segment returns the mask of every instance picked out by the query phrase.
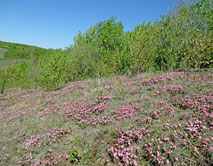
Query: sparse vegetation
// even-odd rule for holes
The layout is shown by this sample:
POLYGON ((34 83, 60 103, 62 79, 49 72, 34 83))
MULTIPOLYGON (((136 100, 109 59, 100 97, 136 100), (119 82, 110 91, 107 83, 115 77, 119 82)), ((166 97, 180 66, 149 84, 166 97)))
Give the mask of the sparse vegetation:
POLYGON ((13 89, 0 96, 0 118, 1 124, 0 161, 1 165, 99 165, 178 165, 210 165, 212 162, 212 145, 213 139, 212 131, 213 87, 213 78, 212 69, 198 71, 176 72, 170 72, 158 74, 148 73, 137 75, 133 77, 125 76, 121 76, 111 77, 107 79, 98 79, 81 81, 69 83, 57 91, 46 92, 41 90, 29 90, 13 89), (119 88, 123 87, 122 92, 119 88))
POLYGON ((146 166, 151 165, 200 165, 207 166, 213 164, 213 136, 212 132, 213 126, 212 118, 213 102, 213 91, 212 22, 212 2, 208 0, 202 0, 187 4, 178 3, 175 9, 153 23, 144 23, 136 26, 132 32, 124 32, 122 22, 117 22, 115 17, 98 23, 90 28, 84 33, 79 32, 74 39, 74 44, 64 50, 44 49, 32 46, 4 42, 0 42, 0 133, 0 165, 36 166, 69 165, 92 165, 102 166, 106 165, 133 166, 142 165, 146 166))

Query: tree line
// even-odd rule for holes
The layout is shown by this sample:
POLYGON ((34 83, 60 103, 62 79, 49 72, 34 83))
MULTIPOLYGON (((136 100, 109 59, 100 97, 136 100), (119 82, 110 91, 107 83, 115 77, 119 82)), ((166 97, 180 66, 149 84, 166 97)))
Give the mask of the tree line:
MULTIPOLYGON (((150 71, 164 71, 180 69, 203 68, 211 68, 213 64, 212 43, 213 14, 212 0, 202 0, 189 3, 185 3, 179 0, 174 9, 166 14, 161 16, 161 19, 157 20, 153 23, 144 21, 142 24, 136 25, 132 31, 125 32, 124 27, 121 21, 117 21, 116 17, 111 17, 110 19, 99 22, 88 29, 85 33, 79 32, 74 38, 74 43, 64 50, 44 50, 48 53, 44 56, 40 56, 31 64, 26 63, 8 68, 6 73, 8 78, 13 77, 17 71, 23 70, 24 75, 26 80, 29 80, 26 87, 39 86, 49 90, 55 89, 69 81, 91 78, 104 77, 123 74, 135 74, 150 71), (13 71, 13 74, 9 74, 13 71)), ((15 80, 22 77, 17 76, 15 80)), ((30 56, 36 59, 36 56, 30 56)), ((42 55, 41 52, 37 54, 42 55)))

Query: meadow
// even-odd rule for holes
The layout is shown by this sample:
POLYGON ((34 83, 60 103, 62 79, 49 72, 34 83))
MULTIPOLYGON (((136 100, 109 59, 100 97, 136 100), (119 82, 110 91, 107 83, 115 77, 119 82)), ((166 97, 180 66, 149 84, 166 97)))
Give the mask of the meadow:
POLYGON ((2 58, 7 51, 6 49, 0 48, 0 58, 2 58))
POLYGON ((31 90, 25 90, 17 88, 8 90, 0 96, 0 150, 0 165, 30 165, 34 166, 43 165, 90 165, 94 166, 109 165, 130 165, 134 166, 139 165, 172 165, 176 166, 183 165, 211 165, 213 161, 213 131, 212 115, 213 105, 213 72, 211 68, 204 70, 196 70, 169 72, 145 73, 133 76, 129 75, 117 76, 107 78, 95 79, 90 79, 82 81, 71 82, 57 90, 48 92, 41 89, 31 90))
POLYGON ((212 45, 213 9, 211 0, 200 0, 187 3, 178 0, 174 9, 152 22, 139 24, 131 31, 125 32, 123 24, 114 17, 97 23, 84 32, 80 32, 73 38, 74 43, 64 49, 48 49, 27 45, 0 41, 0 155, 0 166, 67 166, 71 165, 88 166, 169 166, 208 166, 213 164, 213 112, 213 52, 212 45))

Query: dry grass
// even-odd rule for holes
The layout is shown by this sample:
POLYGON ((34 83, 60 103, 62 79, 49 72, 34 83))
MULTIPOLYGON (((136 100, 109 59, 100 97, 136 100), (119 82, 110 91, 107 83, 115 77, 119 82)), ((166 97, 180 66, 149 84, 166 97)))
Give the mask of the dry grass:
POLYGON ((188 74, 182 72, 160 73, 162 74, 147 73, 131 77, 125 76, 113 77, 106 79, 88 80, 70 83, 60 90, 51 92, 44 92, 41 90, 33 90, 29 91, 18 89, 11 90, 0 96, 0 150, 0 165, 94 165, 137 165, 180 165, 210 165, 212 162, 213 139, 212 130, 213 126, 212 122, 213 96, 213 78, 212 69, 207 71, 197 72, 188 72, 188 74), (130 156, 124 157, 128 152, 130 156), (128 151, 127 148, 132 149, 128 151), (124 141, 118 142, 123 139, 124 141))

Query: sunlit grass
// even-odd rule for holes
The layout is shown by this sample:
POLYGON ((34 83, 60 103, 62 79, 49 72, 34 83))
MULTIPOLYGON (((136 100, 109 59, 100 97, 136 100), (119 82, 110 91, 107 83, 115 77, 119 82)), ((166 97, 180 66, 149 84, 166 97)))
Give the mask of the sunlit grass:
POLYGON ((213 107, 213 80, 212 69, 200 72, 191 72, 188 77, 184 72, 152 73, 148 73, 137 75, 133 77, 123 76, 111 77, 107 79, 102 79, 88 80, 69 83, 64 87, 56 91, 49 92, 45 92, 41 90, 30 90, 12 89, 5 92, 0 98, 0 150, 0 165, 7 165, 98 165, 172 165, 209 165, 212 161, 212 132, 211 111, 213 107))

